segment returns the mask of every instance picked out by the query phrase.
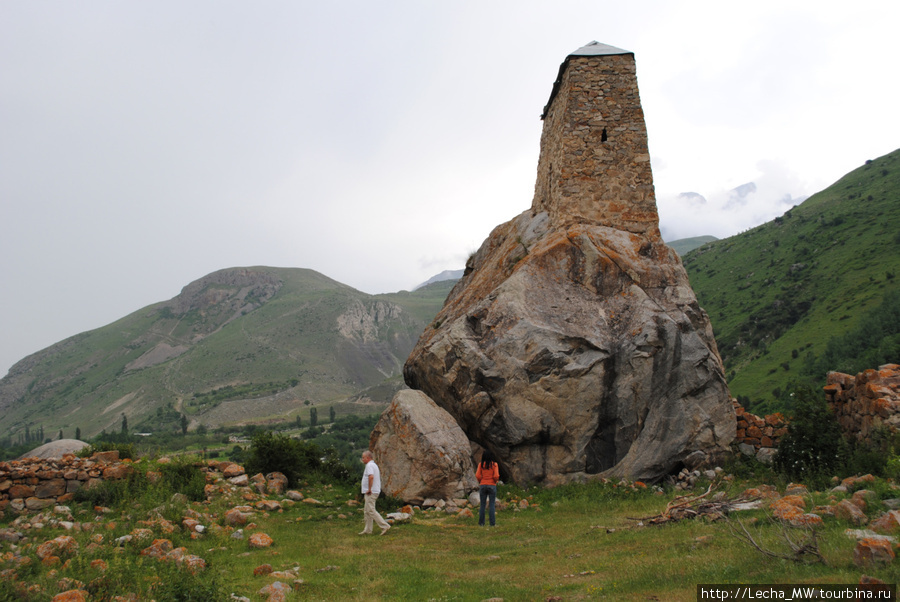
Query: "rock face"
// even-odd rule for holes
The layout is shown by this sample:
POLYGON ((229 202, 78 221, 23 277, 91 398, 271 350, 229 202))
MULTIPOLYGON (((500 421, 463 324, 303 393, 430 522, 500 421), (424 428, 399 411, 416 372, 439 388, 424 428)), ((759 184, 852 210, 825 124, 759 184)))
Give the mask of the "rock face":
POLYGON ((409 503, 421 504, 426 498, 447 499, 464 498, 477 487, 468 439, 450 415, 420 391, 402 390, 395 395, 391 404, 382 415, 371 436, 370 447, 381 470, 382 489, 386 494, 409 503))
POLYGON ((566 58, 546 109, 535 195, 531 209, 497 227, 467 263, 466 270, 431 327, 424 332, 403 369, 407 385, 425 393, 451 414, 471 440, 496 452, 503 477, 514 481, 556 484, 596 475, 655 480, 678 468, 688 454, 720 455, 735 437, 735 417, 708 317, 699 307, 679 257, 661 241, 633 54, 594 42, 566 58))

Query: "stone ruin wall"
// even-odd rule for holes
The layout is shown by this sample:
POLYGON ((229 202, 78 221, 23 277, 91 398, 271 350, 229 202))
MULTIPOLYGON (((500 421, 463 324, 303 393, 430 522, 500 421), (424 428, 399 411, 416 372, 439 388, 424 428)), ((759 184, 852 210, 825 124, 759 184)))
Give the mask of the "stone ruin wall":
MULTIPOLYGON (((824 391, 827 403, 837 418, 844 436, 855 438, 870 446, 873 436, 879 428, 886 427, 891 434, 900 431, 900 364, 886 364, 876 369, 865 370, 854 376, 838 372, 828 372, 824 391)), ((776 451, 781 438, 787 431, 788 421, 781 413, 760 417, 750 413, 733 399, 737 418, 737 431, 736 442, 743 453, 755 456, 762 461, 769 461, 776 451)))
POLYGON ((548 211, 553 222, 559 224, 586 222, 658 237, 658 222, 645 123, 637 86, 636 66, 633 54, 625 53, 599 57, 569 55, 561 70, 561 78, 546 110, 532 213, 548 211))
POLYGON ((786 434, 788 422, 780 412, 762 417, 757 416, 745 410, 737 401, 732 399, 737 419, 737 426, 735 442, 740 451, 748 455, 752 455, 762 462, 770 462, 776 451, 781 438, 786 434))
POLYGON ((117 451, 95 453, 91 458, 80 458, 72 454, 65 454, 59 459, 28 458, 0 463, 0 513, 10 509, 16 512, 31 511, 38 511, 51 506, 66 503, 74 498, 74 493, 83 487, 91 487, 102 481, 123 479, 134 471, 129 460, 119 461, 119 455, 117 451))
POLYGON ((872 439, 877 429, 885 427, 892 433, 896 433, 900 427, 900 364, 886 364, 878 368, 863 371, 854 376, 837 372, 829 372, 824 389, 827 401, 837 417, 843 433, 871 445, 872 439))

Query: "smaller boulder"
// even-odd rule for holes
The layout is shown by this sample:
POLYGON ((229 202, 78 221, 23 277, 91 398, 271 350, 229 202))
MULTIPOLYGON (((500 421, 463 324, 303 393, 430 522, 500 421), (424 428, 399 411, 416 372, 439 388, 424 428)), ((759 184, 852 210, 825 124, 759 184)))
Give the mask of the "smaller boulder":
POLYGON ((859 507, 847 500, 843 500, 835 506, 834 516, 839 519, 846 520, 857 527, 867 523, 868 519, 864 512, 859 507))
POLYGON ((384 412, 372 433, 370 445, 381 471, 382 490, 389 495, 410 503, 421 504, 426 498, 452 499, 465 497, 468 492, 477 487, 469 440, 451 415, 420 390, 401 390, 394 397, 391 404, 384 412))
POLYGON ((264 533, 255 533, 250 536, 248 544, 252 548, 266 548, 271 546, 274 544, 274 540, 268 535, 264 533))
POLYGON ((266 475, 266 488, 269 494, 280 494, 284 493, 288 485, 288 478, 283 473, 277 472, 273 472, 266 475))
POLYGON ((895 534, 900 532, 900 512, 895 510, 891 510, 873 520, 870 526, 876 532, 886 534, 895 534))
POLYGON ((270 574, 275 570, 271 564, 263 564, 255 568, 253 572, 254 576, 264 576, 270 574))
POLYGON ((864 538, 857 543, 853 553, 853 559, 854 563, 861 567, 866 567, 878 564, 889 564, 894 560, 895 556, 891 543, 884 539, 868 538, 864 538))

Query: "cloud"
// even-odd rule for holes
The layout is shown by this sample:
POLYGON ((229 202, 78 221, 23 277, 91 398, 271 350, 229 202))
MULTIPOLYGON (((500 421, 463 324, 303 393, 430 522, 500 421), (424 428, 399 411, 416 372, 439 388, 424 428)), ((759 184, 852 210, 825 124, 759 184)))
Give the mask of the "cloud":
POLYGON ((703 194, 692 192, 664 195, 657 198, 661 231, 665 240, 669 241, 697 236, 708 235, 724 238, 771 220, 805 200, 805 196, 793 196, 804 187, 802 180, 778 161, 761 161, 756 164, 758 172, 755 180, 726 190, 714 189, 703 194))
POLYGON ((0 369, 45 346, 177 294, 183 285, 212 271, 239 264, 308 267, 369 293, 409 288, 445 269, 456 269, 496 226, 531 206, 542 125, 539 115, 565 54, 593 40, 635 51, 663 231, 677 237, 698 234, 727 236, 771 218, 864 162, 897 148, 900 83, 892 74, 900 4, 860 0, 851 7, 831 1, 767 0, 744 4, 689 0, 625 3, 606 0, 562 0, 551 7, 538 1, 430 3, 401 0, 388 4, 209 1, 130 3, 102 0, 80 5, 53 1, 0 3, 0 260, 6 295, 0 296, 0 369), (751 181, 757 188, 729 206, 730 192, 751 181))

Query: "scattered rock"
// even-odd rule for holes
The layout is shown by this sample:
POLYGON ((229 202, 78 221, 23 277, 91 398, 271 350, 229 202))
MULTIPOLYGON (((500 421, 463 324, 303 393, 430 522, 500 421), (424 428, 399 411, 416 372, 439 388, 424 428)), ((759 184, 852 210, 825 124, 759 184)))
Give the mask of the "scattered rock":
POLYGON ((280 581, 276 581, 261 588, 256 594, 266 597, 267 602, 282 602, 287 600, 287 596, 291 591, 291 586, 280 581))
POLYGON ((78 552, 79 546, 76 540, 70 536, 60 536, 51 540, 45 542, 39 545, 36 550, 36 554, 42 561, 50 556, 69 557, 74 555, 78 552))
POLYGON ((250 536, 249 541, 249 546, 252 548, 264 548, 272 546, 274 544, 274 540, 268 535, 264 533, 255 533, 250 536))
POLYGON ((255 505, 258 510, 269 512, 275 512, 280 510, 283 508, 279 502, 272 500, 259 500, 255 505))
POLYGON ((890 564, 895 559, 895 554, 891 542, 884 539, 864 538, 857 543, 853 553, 853 561, 857 566, 864 567, 881 564, 890 564))
POLYGON ((404 521, 408 520, 413 517, 411 513, 401 512, 397 512, 393 513, 389 513, 385 515, 385 519, 396 521, 404 521))
POLYGON ((250 515, 243 512, 237 508, 233 508, 226 512, 224 518, 225 524, 231 526, 239 526, 246 525, 249 520, 250 515))
POLYGON ((266 475, 266 490, 271 494, 281 495, 287 489, 288 481, 287 476, 279 472, 273 472, 266 475))
POLYGON ((864 512, 856 505, 845 499, 839 502, 835 507, 834 516, 839 519, 846 520, 857 526, 868 524, 868 519, 864 512))
POLYGON ((895 510, 891 510, 874 519, 869 526, 874 530, 879 533, 889 534, 900 532, 900 512, 895 510))

